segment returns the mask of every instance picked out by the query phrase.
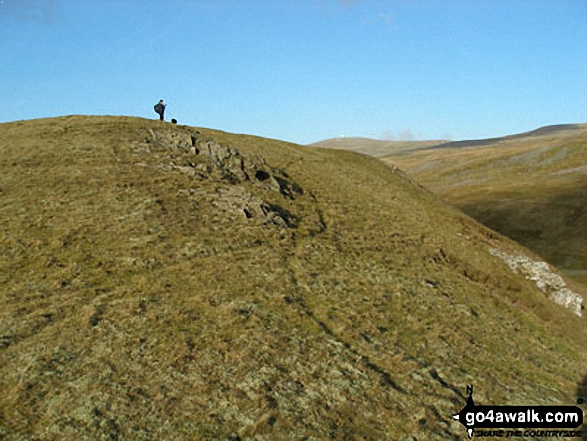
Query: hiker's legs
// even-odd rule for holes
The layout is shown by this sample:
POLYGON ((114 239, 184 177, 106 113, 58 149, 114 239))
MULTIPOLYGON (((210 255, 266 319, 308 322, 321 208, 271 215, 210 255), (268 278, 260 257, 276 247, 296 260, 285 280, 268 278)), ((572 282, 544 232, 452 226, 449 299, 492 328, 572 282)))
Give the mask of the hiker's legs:
POLYGON ((160 121, 164 121, 164 114, 162 111, 159 115, 160 117, 160 121))

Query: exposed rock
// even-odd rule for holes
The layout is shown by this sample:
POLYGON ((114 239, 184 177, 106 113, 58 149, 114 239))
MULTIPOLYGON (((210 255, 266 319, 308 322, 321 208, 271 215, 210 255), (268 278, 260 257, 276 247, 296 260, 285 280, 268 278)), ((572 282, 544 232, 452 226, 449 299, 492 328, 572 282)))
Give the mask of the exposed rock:
POLYGON ((279 205, 267 203, 262 199, 252 194, 242 187, 238 186, 231 186, 219 190, 219 197, 214 200, 212 204, 214 207, 225 212, 233 217, 240 217, 249 219, 254 223, 266 225, 271 224, 283 227, 293 228, 297 227, 298 217, 279 205))
POLYGON ((229 145, 223 145, 212 139, 199 138, 200 132, 167 131, 163 132, 150 130, 151 138, 144 141, 171 151, 181 151, 192 154, 191 159, 185 164, 172 163, 171 168, 195 175, 203 179, 222 179, 234 184, 248 181, 265 189, 279 192, 285 197, 292 199, 303 194, 303 189, 296 183, 283 171, 269 166, 263 157, 255 154, 246 154, 229 145))
POLYGON ((179 152, 184 154, 171 156, 167 164, 158 165, 163 169, 177 171, 191 175, 202 180, 216 181, 222 185, 217 186, 212 205, 234 219, 244 218, 255 224, 264 225, 276 225, 281 227, 296 228, 300 220, 299 216, 278 204, 268 202, 251 191, 251 187, 278 193, 284 198, 291 200, 304 193, 301 187, 289 177, 286 172, 268 165, 265 159, 259 155, 243 153, 229 145, 223 145, 212 139, 201 138, 198 131, 189 132, 174 130, 161 131, 149 130, 150 136, 143 141, 150 145, 150 152, 162 149, 172 152, 179 152))
POLYGON ((528 279, 534 281, 539 288, 554 302, 570 310, 578 316, 582 316, 581 312, 583 297, 567 288, 563 278, 551 271, 550 267, 546 262, 540 261, 535 261, 523 255, 510 255, 493 248, 489 250, 492 255, 499 257, 506 262, 509 267, 514 271, 522 274, 528 279))

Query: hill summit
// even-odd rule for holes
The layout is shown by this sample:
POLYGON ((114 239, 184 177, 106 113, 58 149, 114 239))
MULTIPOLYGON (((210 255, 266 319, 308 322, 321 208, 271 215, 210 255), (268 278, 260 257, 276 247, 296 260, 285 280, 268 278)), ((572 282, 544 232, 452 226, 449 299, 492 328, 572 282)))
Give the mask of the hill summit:
POLYGON ((262 440, 299 439, 439 440, 464 438, 464 428, 450 417, 466 403, 466 385, 474 385, 478 404, 574 404, 585 392, 587 327, 581 315, 582 288, 573 285, 527 250, 450 207, 395 168, 356 153, 304 147, 273 140, 132 118, 74 116, 0 124, 0 205, 2 232, 0 240, 0 436, 9 439, 99 439, 168 440, 187 439, 262 440))

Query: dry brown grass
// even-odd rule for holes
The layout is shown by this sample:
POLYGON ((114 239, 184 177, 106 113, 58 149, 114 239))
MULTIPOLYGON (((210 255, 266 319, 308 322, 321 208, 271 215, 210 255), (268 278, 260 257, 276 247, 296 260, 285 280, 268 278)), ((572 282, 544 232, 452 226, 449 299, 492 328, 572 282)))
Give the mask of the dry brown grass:
POLYGON ((542 135, 507 139, 489 145, 469 148, 449 148, 425 150, 401 155, 388 156, 384 160, 399 167, 446 200, 484 224, 516 240, 566 272, 578 281, 587 283, 587 219, 587 128, 579 126, 574 130, 546 133, 542 135))
POLYGON ((446 141, 438 140, 416 141, 400 141, 378 140, 366 138, 354 137, 342 137, 324 140, 309 145, 309 147, 317 147, 341 150, 353 151, 370 156, 379 157, 410 151, 415 149, 429 147, 444 143, 446 141))
POLYGON ((249 439, 451 439, 464 437, 464 430, 449 417, 462 407, 466 384, 474 384, 479 404, 574 404, 577 385, 585 375, 587 332, 582 319, 553 304, 528 281, 512 273, 502 261, 488 253, 490 247, 526 254, 518 245, 485 228, 377 160, 351 153, 313 149, 260 138, 165 124, 134 118, 80 116, 0 125, 0 303, 0 438, 12 440, 38 439, 55 440, 106 439, 130 440, 249 439), (261 155, 270 166, 284 171, 304 192, 290 199, 252 179, 239 182, 220 176, 199 177, 190 171, 200 159, 174 142, 197 131, 199 139, 232 146, 244 155, 261 155), (277 206, 296 217, 297 223, 288 227, 245 216, 236 193, 277 206))

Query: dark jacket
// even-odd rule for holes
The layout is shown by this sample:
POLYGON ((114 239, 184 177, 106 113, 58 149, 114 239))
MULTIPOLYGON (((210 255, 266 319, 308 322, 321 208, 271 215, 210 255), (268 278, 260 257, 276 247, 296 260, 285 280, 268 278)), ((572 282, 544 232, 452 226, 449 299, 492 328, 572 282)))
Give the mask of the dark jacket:
POLYGON ((159 115, 163 114, 163 113, 165 109, 165 105, 160 103, 157 103, 154 107, 155 112, 159 114, 159 115))

